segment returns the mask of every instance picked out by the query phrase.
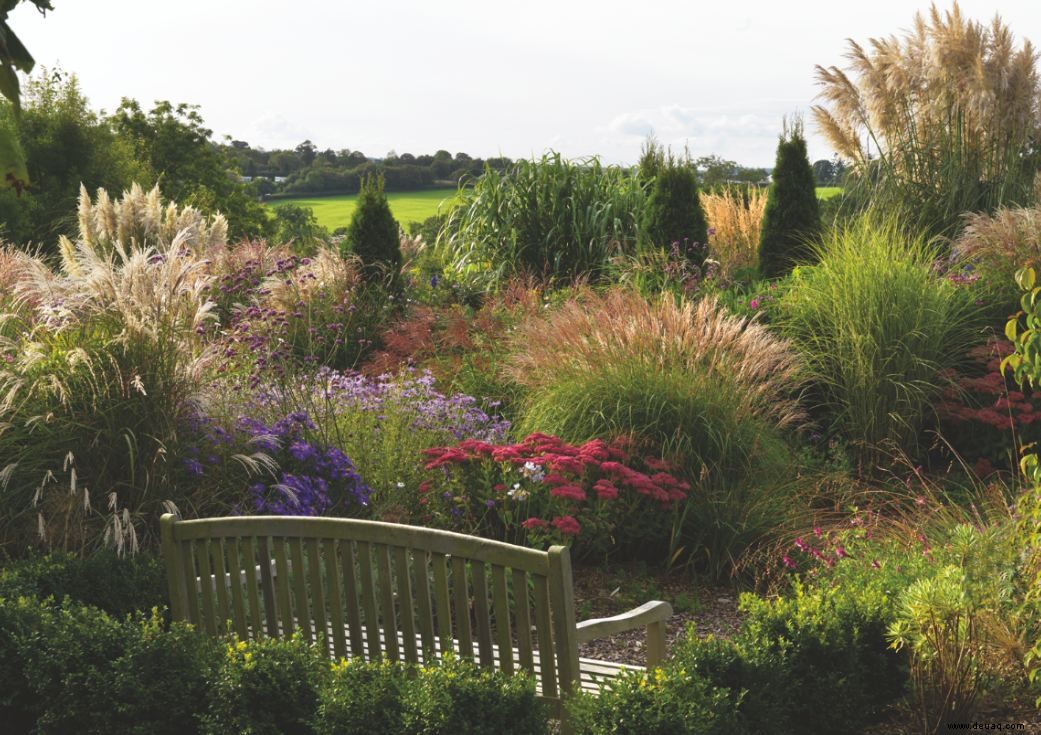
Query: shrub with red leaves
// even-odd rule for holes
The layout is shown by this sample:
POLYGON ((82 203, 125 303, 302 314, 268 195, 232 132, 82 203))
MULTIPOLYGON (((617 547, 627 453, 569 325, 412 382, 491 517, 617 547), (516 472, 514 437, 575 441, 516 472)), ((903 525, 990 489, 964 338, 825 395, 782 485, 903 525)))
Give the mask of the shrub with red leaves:
POLYGON ((942 422, 942 433, 960 455, 975 466, 976 472, 982 476, 990 473, 994 468, 1009 469, 1015 458, 1015 446, 1041 440, 1041 397, 1020 390, 1001 374, 1000 361, 1012 352, 1012 344, 1004 339, 993 338, 968 353, 973 365, 963 373, 949 375, 951 382, 936 407, 942 422))
POLYGON ((570 544, 580 555, 621 553, 640 556, 661 554, 666 547, 675 507, 687 498, 691 486, 670 473, 671 466, 661 458, 637 456, 624 439, 609 443, 596 439, 580 445, 570 445, 557 437, 536 433, 515 444, 497 445, 470 439, 453 446, 432 448, 424 452, 432 479, 420 486, 420 519, 425 523, 496 539, 542 547, 551 544, 570 544))

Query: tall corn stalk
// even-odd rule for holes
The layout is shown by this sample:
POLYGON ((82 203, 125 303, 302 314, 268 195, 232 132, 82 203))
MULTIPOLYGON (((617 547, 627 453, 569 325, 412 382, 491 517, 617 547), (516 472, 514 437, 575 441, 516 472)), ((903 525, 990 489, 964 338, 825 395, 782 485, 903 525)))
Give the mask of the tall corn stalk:
POLYGON ((523 274, 569 280, 584 274, 600 274, 611 256, 634 246, 645 196, 643 186, 634 171, 603 165, 596 158, 570 161, 555 153, 534 161, 520 160, 505 174, 489 168, 470 188, 460 190, 461 204, 453 209, 438 238, 437 249, 461 279, 484 288, 493 288, 513 275, 523 274))

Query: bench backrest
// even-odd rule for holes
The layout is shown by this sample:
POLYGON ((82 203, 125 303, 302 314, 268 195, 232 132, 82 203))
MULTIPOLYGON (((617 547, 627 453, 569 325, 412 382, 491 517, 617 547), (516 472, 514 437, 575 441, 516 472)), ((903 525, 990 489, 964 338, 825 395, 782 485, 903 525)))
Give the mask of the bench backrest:
POLYGON ((181 521, 169 513, 161 518, 162 542, 173 615, 215 635, 233 631, 241 638, 283 637, 298 632, 307 640, 323 644, 336 657, 424 662, 451 650, 488 668, 532 671, 540 682, 543 697, 558 702, 579 680, 571 565, 567 548, 556 546, 545 552, 455 533, 404 525, 346 519, 257 516, 181 521))

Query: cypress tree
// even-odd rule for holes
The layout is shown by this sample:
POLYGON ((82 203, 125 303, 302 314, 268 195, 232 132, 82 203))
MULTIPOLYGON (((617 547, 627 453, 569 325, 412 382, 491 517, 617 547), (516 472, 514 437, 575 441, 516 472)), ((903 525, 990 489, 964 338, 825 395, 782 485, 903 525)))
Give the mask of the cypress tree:
POLYGON ((759 264, 761 274, 768 278, 783 276, 798 262, 805 259, 809 253, 808 242, 820 233, 820 216, 812 167, 808 159, 806 142, 803 136, 801 121, 795 120, 790 127, 786 121, 777 149, 776 161, 760 231, 759 264))
POLYGON ((389 269, 393 275, 401 265, 400 236, 399 225, 392 215, 384 191, 384 179, 382 175, 378 176, 368 175, 362 183, 357 203, 340 253, 345 256, 352 253, 361 260, 366 277, 370 279, 389 269))
POLYGON ((646 171, 654 173, 641 221, 641 238, 645 244, 666 248, 678 242, 686 258, 696 265, 701 265, 705 258, 708 235, 706 221, 699 196, 696 170, 688 158, 678 160, 660 151, 655 152, 651 143, 645 153, 640 165, 641 175, 646 171))

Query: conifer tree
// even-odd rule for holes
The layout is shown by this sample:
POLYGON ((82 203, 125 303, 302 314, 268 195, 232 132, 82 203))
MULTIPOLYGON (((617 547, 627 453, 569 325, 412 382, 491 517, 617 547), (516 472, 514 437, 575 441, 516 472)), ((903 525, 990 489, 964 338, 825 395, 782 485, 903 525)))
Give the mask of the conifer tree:
POLYGON ((361 260, 366 277, 371 279, 389 270, 392 274, 400 267, 402 259, 400 248, 400 229, 390 210, 384 191, 384 177, 370 175, 363 181, 356 206, 340 253, 346 256, 352 253, 361 260))
POLYGON ((649 193, 641 221, 641 239, 644 244, 667 248, 676 242, 687 259, 700 266, 704 261, 708 236, 706 220, 699 197, 696 169, 688 156, 678 160, 651 140, 646 147, 640 163, 641 176, 652 176, 649 193))
POLYGON ((809 253, 808 243, 820 232, 820 216, 814 175, 808 156, 801 120, 797 119, 790 124, 786 121, 778 146, 775 166, 760 231, 759 264, 761 274, 768 278, 780 277, 789 272, 794 265, 808 257, 809 253))

